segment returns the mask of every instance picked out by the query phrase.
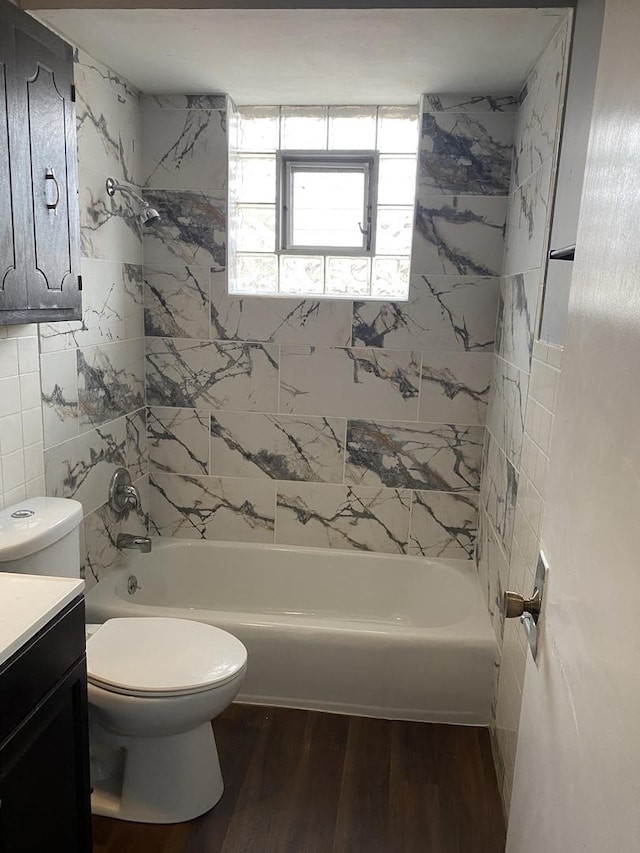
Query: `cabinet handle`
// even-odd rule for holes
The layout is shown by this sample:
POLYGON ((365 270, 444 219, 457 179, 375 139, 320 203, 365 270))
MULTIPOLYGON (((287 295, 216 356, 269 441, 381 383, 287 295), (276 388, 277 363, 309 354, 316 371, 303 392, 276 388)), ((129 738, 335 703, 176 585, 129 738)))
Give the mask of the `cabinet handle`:
POLYGON ((46 201, 46 206, 48 210, 56 210, 60 200, 60 187, 54 172, 53 168, 47 168, 45 176, 45 196, 46 194, 46 181, 52 181, 55 187, 56 193, 55 201, 51 203, 46 201))

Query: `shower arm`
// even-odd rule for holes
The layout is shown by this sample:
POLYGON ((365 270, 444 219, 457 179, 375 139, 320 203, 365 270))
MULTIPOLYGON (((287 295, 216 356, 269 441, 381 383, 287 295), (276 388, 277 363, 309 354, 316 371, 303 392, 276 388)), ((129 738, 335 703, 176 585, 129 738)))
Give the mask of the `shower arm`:
POLYGON ((116 183, 113 178, 109 177, 106 182, 106 186, 107 192, 110 197, 114 196, 116 191, 118 191, 133 198, 144 208, 148 208, 151 204, 134 191, 124 185, 116 183))

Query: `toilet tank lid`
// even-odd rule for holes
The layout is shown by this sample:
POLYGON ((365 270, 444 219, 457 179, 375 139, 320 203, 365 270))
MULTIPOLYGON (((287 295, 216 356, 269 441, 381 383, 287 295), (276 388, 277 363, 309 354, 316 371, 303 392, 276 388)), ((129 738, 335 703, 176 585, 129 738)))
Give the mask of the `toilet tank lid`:
POLYGON ((0 563, 23 558, 54 544, 79 525, 83 518, 82 505, 77 501, 69 499, 49 497, 37 497, 19 503, 0 511, 0 563))

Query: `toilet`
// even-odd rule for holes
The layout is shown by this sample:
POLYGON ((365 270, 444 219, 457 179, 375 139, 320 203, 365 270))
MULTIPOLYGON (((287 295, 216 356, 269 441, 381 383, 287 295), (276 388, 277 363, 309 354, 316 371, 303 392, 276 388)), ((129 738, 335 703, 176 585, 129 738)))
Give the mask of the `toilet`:
MULTIPOLYGON (((223 783, 211 721, 235 699, 246 672, 247 652, 242 643, 228 632, 200 622, 164 617, 110 619, 102 625, 87 626, 87 659, 93 813, 136 822, 169 823, 186 821, 205 813, 217 803, 223 793, 223 783)), ((80 576, 79 537, 83 506, 74 500, 38 497, 0 511, 0 571, 76 577, 80 576)))

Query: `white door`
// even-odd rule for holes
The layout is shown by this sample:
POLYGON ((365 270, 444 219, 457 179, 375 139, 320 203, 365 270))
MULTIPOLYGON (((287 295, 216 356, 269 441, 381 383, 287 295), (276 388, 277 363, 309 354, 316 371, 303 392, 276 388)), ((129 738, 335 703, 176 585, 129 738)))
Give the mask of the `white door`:
POLYGON ((640 0, 607 0, 572 286, 569 325, 551 453, 551 468, 542 539, 551 566, 542 649, 538 667, 528 659, 507 846, 508 853, 634 853, 640 852, 640 0))

